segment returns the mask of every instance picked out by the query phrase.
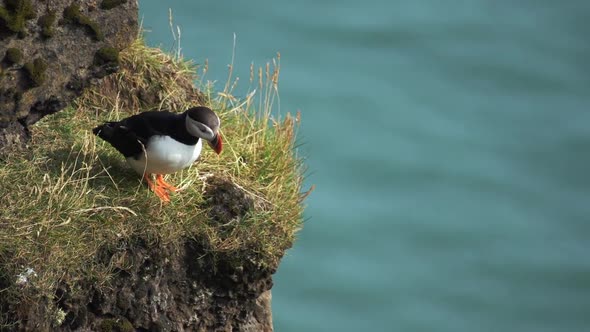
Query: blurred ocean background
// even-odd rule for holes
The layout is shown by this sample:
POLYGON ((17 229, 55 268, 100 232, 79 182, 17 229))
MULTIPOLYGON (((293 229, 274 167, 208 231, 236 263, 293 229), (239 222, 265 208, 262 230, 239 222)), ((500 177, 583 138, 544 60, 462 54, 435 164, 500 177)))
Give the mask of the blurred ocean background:
POLYGON ((555 1, 543 0, 422 0, 314 1, 310 0, 208 1, 175 1, 141 1, 140 6, 149 44, 171 50, 173 43, 168 20, 168 8, 172 8, 175 24, 180 26, 183 55, 199 64, 209 59, 208 79, 218 80, 217 89, 223 89, 236 33, 235 75, 242 77, 240 88, 247 89, 250 63, 262 65, 280 51, 282 67, 280 86, 281 111, 302 112, 300 155, 306 156, 309 172, 305 187, 318 186, 307 201, 305 225, 294 248, 288 251, 275 278, 273 305, 276 332, 306 331, 590 331, 590 2, 586 0, 555 1))

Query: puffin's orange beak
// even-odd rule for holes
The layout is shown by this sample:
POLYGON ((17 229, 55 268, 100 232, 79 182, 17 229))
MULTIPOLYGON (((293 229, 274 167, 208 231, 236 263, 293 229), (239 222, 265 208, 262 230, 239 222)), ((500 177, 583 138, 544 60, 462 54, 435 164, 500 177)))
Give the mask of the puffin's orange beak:
POLYGON ((210 141, 208 142, 212 149, 218 154, 220 154, 222 151, 222 146, 223 146, 222 142, 222 138, 221 134, 218 133, 215 137, 213 141, 210 141))

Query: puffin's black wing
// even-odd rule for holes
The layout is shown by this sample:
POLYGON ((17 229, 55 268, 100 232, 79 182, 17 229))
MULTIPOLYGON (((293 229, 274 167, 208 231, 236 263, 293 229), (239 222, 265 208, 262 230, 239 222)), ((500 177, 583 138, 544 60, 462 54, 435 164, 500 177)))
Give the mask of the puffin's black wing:
POLYGON ((155 135, 170 135, 178 125, 180 115, 166 111, 150 111, 135 115, 117 122, 107 122, 93 129, 93 133, 109 143, 126 157, 137 157, 142 153, 150 138, 155 135))

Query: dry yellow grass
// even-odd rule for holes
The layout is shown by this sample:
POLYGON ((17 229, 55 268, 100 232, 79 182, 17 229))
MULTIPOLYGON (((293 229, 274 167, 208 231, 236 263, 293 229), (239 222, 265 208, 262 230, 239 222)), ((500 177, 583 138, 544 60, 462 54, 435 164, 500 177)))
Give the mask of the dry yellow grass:
POLYGON ((122 241, 139 237, 153 243, 174 243, 186 238, 196 239, 209 249, 209 253, 234 262, 248 260, 262 267, 275 268, 286 249, 290 247, 301 224, 303 198, 301 194, 302 166, 294 147, 298 119, 286 114, 280 122, 271 116, 278 97, 279 59, 258 71, 252 69, 252 81, 256 81, 257 91, 240 100, 232 95, 233 81, 230 77, 222 92, 216 92, 205 82, 198 81, 197 67, 138 42, 121 54, 122 70, 87 92, 66 110, 44 119, 34 126, 30 150, 10 155, 0 161, 0 191, 3 195, 3 208, 0 213, 0 313, 7 312, 9 305, 26 306, 51 299, 59 281, 93 280, 98 285, 107 285, 114 266, 98 264, 95 257, 98 251, 122 241), (224 139, 224 152, 220 157, 205 148, 200 161, 191 168, 168 177, 169 182, 180 185, 185 190, 173 195, 171 204, 163 205, 125 164, 122 157, 111 146, 92 135, 91 129, 103 121, 120 119, 148 108, 165 108, 180 112, 189 106, 203 103, 220 114, 224 139), (229 182, 240 188, 254 204, 245 216, 222 223, 210 219, 206 190, 213 180, 229 182), (23 285, 20 279, 29 268, 34 271, 23 285), (192 88, 194 78, 200 84, 202 93, 192 88))

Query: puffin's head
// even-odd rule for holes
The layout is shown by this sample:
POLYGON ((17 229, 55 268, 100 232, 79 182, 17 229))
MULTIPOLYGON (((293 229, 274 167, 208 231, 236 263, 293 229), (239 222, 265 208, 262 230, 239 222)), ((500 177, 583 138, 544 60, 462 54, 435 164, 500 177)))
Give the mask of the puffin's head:
POLYGON ((210 109, 206 107, 200 106, 191 108, 186 111, 186 127, 189 133, 194 136, 206 140, 211 148, 218 154, 220 154, 222 150, 222 136, 218 133, 220 126, 220 121, 218 116, 210 109))

